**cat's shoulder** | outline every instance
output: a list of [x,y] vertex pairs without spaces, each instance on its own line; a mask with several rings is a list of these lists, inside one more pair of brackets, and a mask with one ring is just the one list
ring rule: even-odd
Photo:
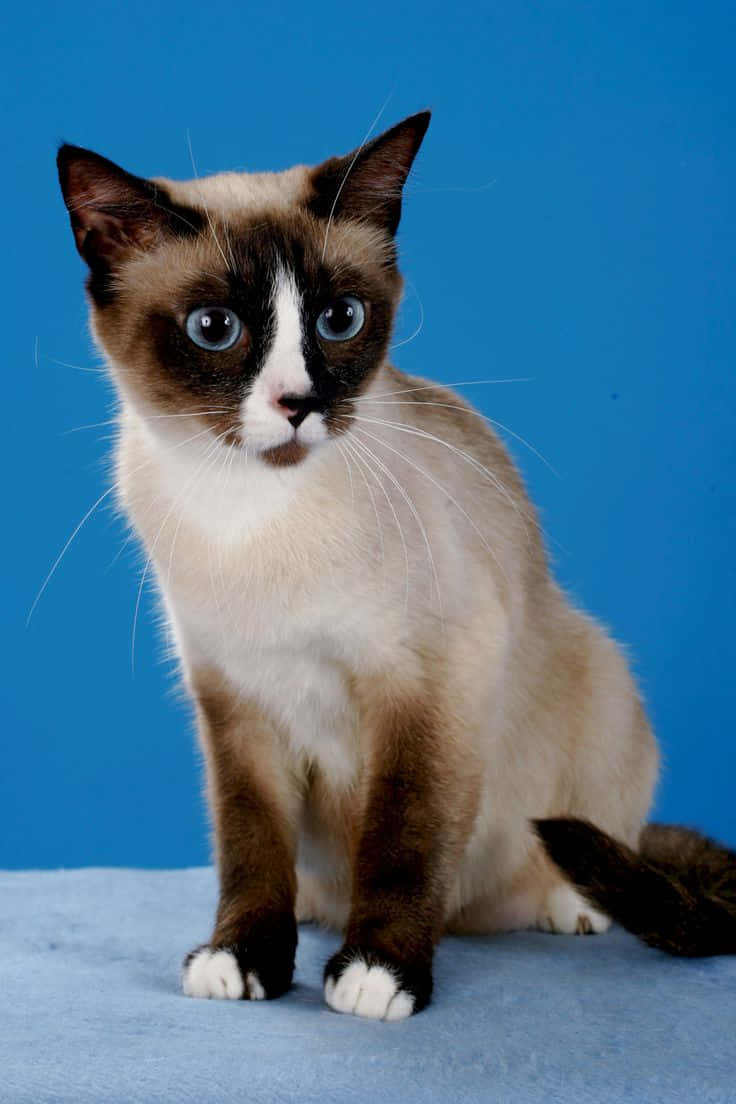
[[469,386],[477,381],[459,380],[457,384],[437,382],[421,376],[407,374],[388,364],[383,367],[360,403],[364,410],[370,410],[370,415],[396,425],[410,425],[420,433],[435,436],[446,442],[490,456],[507,464],[508,454],[489,418],[462,395],[456,388]]

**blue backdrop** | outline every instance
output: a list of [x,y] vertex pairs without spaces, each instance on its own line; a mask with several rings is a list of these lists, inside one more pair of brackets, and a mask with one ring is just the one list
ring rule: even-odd
[[188,135],[199,171],[277,168],[318,160],[356,145],[390,92],[382,126],[427,105],[436,113],[408,191],[401,237],[402,264],[410,282],[398,339],[423,329],[395,355],[400,367],[444,381],[524,377],[528,382],[465,389],[483,411],[525,437],[560,472],[557,477],[513,437],[508,439],[541,509],[560,581],[628,646],[665,752],[657,816],[696,824],[736,844],[734,701],[736,387],[734,383],[734,8],[727,3],[629,2],[402,4],[160,4],[155,2],[13,6],[0,46],[5,83],[2,172],[5,392],[3,407],[4,513],[3,755],[0,776],[0,867],[95,864],[182,865],[205,862],[209,846],[191,718],[161,657],[152,596],[146,599],[131,673],[131,629],[141,560],[105,502],[78,533],[25,629],[27,612],[58,551],[108,483],[109,428],[78,429],[108,419],[111,395],[87,336],[82,276],[55,181],[54,148],[61,139],[96,148],[137,173],[191,176]]

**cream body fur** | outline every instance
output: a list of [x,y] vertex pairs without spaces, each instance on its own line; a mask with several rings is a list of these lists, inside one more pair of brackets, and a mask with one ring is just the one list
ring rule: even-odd
[[[492,476],[440,443],[366,421],[366,429],[409,459],[411,464],[359,433],[352,452],[329,445],[292,469],[272,469],[253,457],[243,458],[201,440],[180,446],[192,430],[168,424],[164,439],[128,406],[122,419],[118,475],[122,500],[153,558],[186,677],[201,667],[220,671],[237,690],[277,717],[287,738],[283,750],[295,822],[302,817],[301,796],[308,767],[319,769],[336,807],[357,800],[366,755],[350,683],[431,681],[452,723],[446,738],[464,741],[463,752],[480,776],[473,827],[447,897],[446,918],[451,927],[479,931],[531,926],[556,927],[551,895],[560,884],[529,830],[528,818],[565,812],[587,818],[634,846],[649,808],[657,770],[656,749],[625,662],[617,648],[592,620],[571,607],[547,572],[533,510],[499,440],[454,393],[425,383],[384,367],[360,403],[361,416],[401,422],[463,451]],[[301,915],[343,927],[350,903],[349,865],[327,826],[317,838],[303,829],[299,840]],[[400,483],[417,514],[362,448],[369,447]],[[404,409],[370,398],[397,392]]]

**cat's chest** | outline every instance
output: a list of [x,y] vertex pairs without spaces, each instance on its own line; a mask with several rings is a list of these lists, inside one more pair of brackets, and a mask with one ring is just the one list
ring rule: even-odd
[[322,603],[304,589],[304,581],[295,579],[275,585],[265,572],[251,563],[249,573],[238,582],[234,568],[229,582],[226,564],[221,571],[213,563],[197,575],[198,601],[176,602],[176,585],[169,592],[180,654],[189,670],[202,666],[218,670],[241,697],[258,703],[288,736],[291,751],[298,763],[319,765],[332,786],[341,791],[355,782],[359,767],[358,720],[341,656],[342,634],[339,610],[332,604],[328,587],[324,589]]
[[338,612],[351,571],[342,546],[332,538],[340,531],[340,522],[329,514],[340,511],[339,484],[332,495],[320,497],[317,481],[301,471],[287,476],[243,464],[219,479],[219,468],[207,478],[191,479],[194,462],[158,455],[143,473],[135,467],[126,475],[131,459],[123,453],[120,495],[143,541],[176,628],[182,629],[187,645],[205,662],[276,649],[301,650],[327,626],[339,626]]
[[355,783],[359,760],[356,708],[350,693],[347,670],[365,661],[361,654],[374,652],[369,641],[380,633],[382,620],[370,601],[360,601],[349,584],[352,572],[331,550],[328,539],[284,518],[270,517],[264,525],[227,528],[202,525],[200,517],[181,517],[161,531],[153,556],[180,656],[190,677],[200,668],[217,670],[237,693],[258,704],[287,732],[294,757],[319,765],[332,786],[342,789]]
[[385,618],[381,596],[368,580],[359,578],[360,566],[354,553],[331,541],[329,526],[323,535],[291,518],[274,519],[259,529],[240,528],[222,533],[185,518],[161,537],[155,555],[157,575],[169,609],[186,638],[187,651],[239,678],[261,658],[267,670],[272,670],[276,656],[284,656],[287,671],[313,667],[338,658],[350,665],[365,662],[362,651],[374,652]]
[[268,474],[261,480],[233,472],[229,481],[217,480],[189,489],[186,475],[162,465],[142,483],[138,475],[121,480],[124,501],[155,569],[180,658],[191,683],[198,669],[218,670],[235,692],[259,704],[288,731],[294,753],[321,766],[327,778],[341,787],[354,781],[359,759],[356,706],[351,694],[351,673],[371,674],[397,667],[404,631],[395,623],[403,608],[373,576],[370,546],[358,516],[345,514],[345,504],[351,505],[350,486],[342,486],[340,468],[326,488],[298,473],[293,481]]

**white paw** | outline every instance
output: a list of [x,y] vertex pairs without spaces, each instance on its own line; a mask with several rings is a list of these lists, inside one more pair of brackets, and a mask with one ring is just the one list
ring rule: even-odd
[[368,1018],[391,1021],[404,1019],[412,1014],[414,1007],[414,997],[406,991],[401,989],[399,983],[388,968],[378,965],[369,966],[361,959],[356,959],[343,970],[337,980],[329,976],[325,983],[325,998],[328,1005],[335,1011],[354,1014]]
[[570,885],[560,884],[549,893],[540,911],[538,925],[542,930],[563,934],[599,934],[605,932],[610,926],[611,921],[606,915],[595,909]]
[[182,989],[185,995],[193,997],[239,1000],[245,996],[252,1000],[260,1000],[265,998],[265,992],[256,973],[251,971],[243,978],[235,957],[229,950],[203,947],[189,957],[184,966],[182,976]]

